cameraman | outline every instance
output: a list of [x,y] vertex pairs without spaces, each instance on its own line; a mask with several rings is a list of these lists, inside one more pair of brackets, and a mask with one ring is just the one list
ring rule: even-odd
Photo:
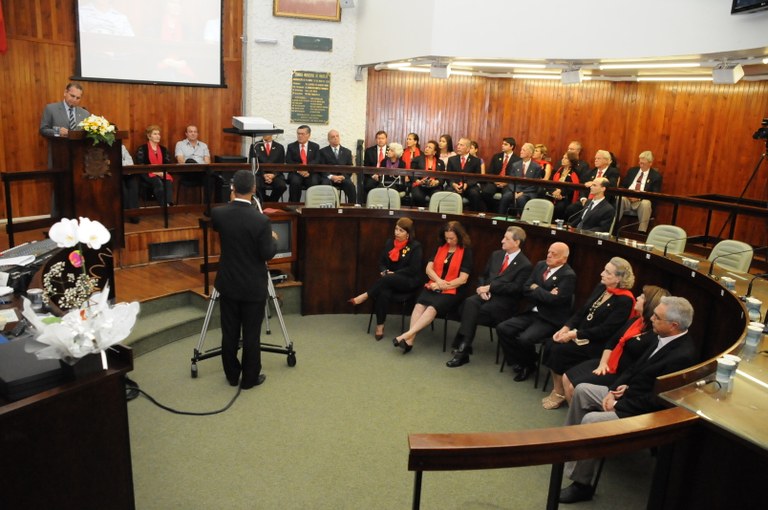
[[[212,210],[213,229],[220,233],[221,253],[219,266],[214,285],[220,296],[222,343],[222,359],[225,375],[230,385],[248,389],[263,383],[266,377],[261,373],[260,334],[268,293],[268,272],[266,262],[276,254],[276,247],[272,234],[270,220],[251,205],[251,198],[256,193],[255,178],[249,170],[239,170],[234,175],[232,183],[233,199],[230,203]],[[237,358],[238,341],[242,337],[243,346],[242,363]]]

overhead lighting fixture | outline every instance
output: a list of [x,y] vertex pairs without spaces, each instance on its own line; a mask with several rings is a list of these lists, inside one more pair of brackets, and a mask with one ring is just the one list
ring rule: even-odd
[[734,65],[724,65],[718,68],[714,68],[712,72],[713,80],[714,84],[735,84],[743,78],[745,74],[743,68],[739,63]]
[[391,69],[395,69],[412,66],[410,62],[394,62],[396,63],[391,63],[387,64],[387,68]]
[[400,67],[396,70],[407,72],[428,73],[430,72],[430,68],[426,67]]
[[768,57],[763,59],[762,58],[762,63],[764,64],[768,64]]
[[638,76],[637,79],[638,82],[663,82],[678,81],[701,82],[713,81],[713,78],[710,76]]
[[580,69],[573,70],[563,71],[561,75],[561,80],[563,84],[577,84],[582,82],[583,78],[583,71]]
[[600,64],[598,69],[602,70],[638,69],[653,69],[676,68],[694,68],[701,67],[701,63],[697,62],[681,62],[679,63],[635,63],[613,64]]
[[510,76],[514,79],[528,79],[551,80],[560,80],[561,78],[560,74],[545,74],[523,73],[514,73]]
[[542,64],[522,62],[495,62],[473,61],[455,61],[451,64],[454,66],[469,67],[485,67],[508,68],[514,68],[543,69],[547,68],[546,64]]

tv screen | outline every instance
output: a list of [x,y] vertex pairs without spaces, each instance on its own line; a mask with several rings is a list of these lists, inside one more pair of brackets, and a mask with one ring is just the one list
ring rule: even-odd
[[268,262],[272,264],[297,261],[297,245],[296,218],[294,214],[281,211],[266,210],[265,212],[269,217],[271,222],[272,230],[276,237],[276,255]]
[[224,87],[222,49],[222,0],[133,0],[129,2],[114,0],[77,0],[77,50],[76,79],[103,81]]
[[731,14],[737,14],[746,13],[764,10],[768,9],[768,0],[733,0],[732,5]]

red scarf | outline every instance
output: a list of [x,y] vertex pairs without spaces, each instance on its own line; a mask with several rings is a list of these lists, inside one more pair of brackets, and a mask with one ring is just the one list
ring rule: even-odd
[[[408,148],[406,148],[402,156],[402,159],[405,163],[405,169],[411,169],[411,164],[412,160],[411,155],[411,150]],[[420,156],[421,152],[418,147],[414,147],[414,151],[413,158]]]
[[[462,247],[457,247],[450,261],[448,271],[444,279],[447,281],[451,281],[459,277],[461,264],[463,258],[464,248]],[[447,243],[438,248],[433,264],[433,269],[437,275],[441,275],[443,271],[445,260],[449,252],[449,246]],[[441,292],[445,294],[456,294],[457,289],[446,289]],[[428,288],[428,284],[424,286]]]
[[406,238],[405,240],[401,241],[394,240],[394,244],[393,249],[389,251],[389,257],[392,262],[396,262],[399,260],[401,251],[406,245],[408,241]]
[[[147,147],[149,163],[151,165],[159,165],[163,164],[163,160],[162,149],[158,144],[157,151],[153,150],[151,144],[147,143]],[[150,172],[148,175],[150,177],[154,177],[156,176],[162,178],[162,173],[158,174]],[[167,181],[173,181],[171,174],[166,172],[165,177]]]
[[[643,332],[645,324],[642,316],[638,316],[632,324],[627,329],[619,340],[617,344],[613,349],[610,355],[607,363],[608,365],[607,371],[612,374],[616,373],[619,361],[622,355],[625,343],[630,339],[638,336]],[[632,314],[635,314],[634,309]]]
[[635,299],[633,295],[630,290],[620,288],[606,288],[606,291],[612,295],[619,296],[624,296],[629,297],[632,301],[632,308],[634,308],[635,303]]

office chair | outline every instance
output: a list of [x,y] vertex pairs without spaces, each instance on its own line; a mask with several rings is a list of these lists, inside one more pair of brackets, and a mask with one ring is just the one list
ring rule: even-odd
[[379,187],[371,190],[368,194],[366,202],[366,208],[375,208],[398,209],[401,207],[401,197],[397,190],[391,189],[392,188]]
[[708,258],[711,263],[717,257],[716,264],[728,270],[744,273],[748,273],[753,257],[753,251],[750,245],[741,241],[733,240],[723,240],[716,244],[713,248]]
[[307,188],[304,206],[308,208],[314,208],[326,206],[331,203],[331,207],[339,207],[339,198],[337,190],[332,185],[314,185]]
[[542,223],[551,224],[554,211],[554,204],[548,200],[537,198],[535,198],[530,200],[526,203],[520,219],[527,222],[538,221]]
[[463,214],[463,204],[461,195],[457,193],[449,191],[440,191],[434,193],[431,197],[429,203],[429,211],[434,212],[456,214]]
[[652,245],[657,249],[663,252],[666,246],[667,253],[676,254],[683,253],[685,249],[687,233],[684,229],[673,225],[658,225],[653,227],[647,237],[645,242]]

